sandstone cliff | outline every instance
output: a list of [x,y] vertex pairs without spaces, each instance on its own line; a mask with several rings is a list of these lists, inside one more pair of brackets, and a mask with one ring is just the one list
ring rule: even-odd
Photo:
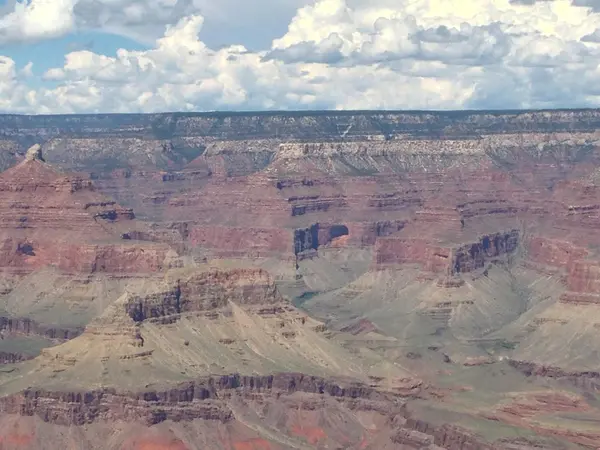
[[[338,112],[52,116],[0,116],[0,167],[13,166],[0,176],[0,284],[4,337],[0,344],[5,371],[0,372],[1,444],[17,440],[13,424],[36,431],[18,438],[34,449],[43,435],[71,447],[56,427],[61,423],[75,426],[79,448],[103,447],[93,435],[105,433],[116,420],[126,422],[111,448],[149,448],[143,432],[179,448],[431,448],[564,448],[565,442],[594,448],[598,415],[593,401],[532,393],[539,385],[560,390],[565,382],[593,396],[600,370],[597,351],[600,304],[599,111],[461,112]],[[286,294],[319,320],[293,307]],[[526,393],[517,402],[510,390]],[[567,429],[552,422],[559,414]],[[527,438],[513,439],[527,429]]]

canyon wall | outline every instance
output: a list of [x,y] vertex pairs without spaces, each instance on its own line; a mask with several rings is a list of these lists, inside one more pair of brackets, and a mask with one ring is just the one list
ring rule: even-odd
[[474,242],[468,243],[451,245],[436,243],[435,239],[421,239],[413,238],[407,239],[399,237],[385,238],[378,239],[375,249],[375,263],[378,268],[383,268],[396,265],[407,264],[419,264],[426,272],[443,273],[450,276],[485,268],[486,263],[493,262],[516,251],[520,243],[518,230],[512,230],[505,232],[500,232],[482,236]]
[[269,306],[283,303],[283,298],[279,294],[272,278],[264,269],[216,270],[203,271],[172,283],[168,288],[163,291],[143,296],[133,296],[129,298],[125,307],[128,315],[136,322],[164,317],[190,312],[210,311],[225,307],[231,302],[241,305]]
[[[229,175],[253,171],[267,165],[280,144],[292,141],[307,142],[366,141],[375,146],[394,139],[412,140],[435,137],[436,141],[422,146],[429,152],[446,139],[451,146],[453,141],[468,138],[476,141],[459,145],[484,150],[487,146],[511,148],[535,147],[542,142],[552,145],[552,138],[559,142],[578,134],[589,139],[600,123],[600,115],[597,110],[566,110],[560,111],[468,112],[422,112],[366,111],[251,113],[203,113],[79,115],[75,116],[29,116],[7,115],[0,116],[1,144],[0,149],[7,162],[34,143],[44,142],[51,154],[48,161],[73,169],[95,166],[97,172],[134,166],[173,168],[183,165],[205,152],[210,156],[217,154],[225,166],[241,166],[247,168],[227,171]],[[290,152],[309,153],[335,144],[317,144],[321,147],[304,147]],[[505,163],[510,163],[514,156],[505,150],[502,155]],[[481,136],[496,135],[492,138],[481,141]],[[252,150],[239,153],[239,147]],[[251,145],[241,144],[244,140],[252,141]]]
[[[43,350],[39,358],[16,365],[14,378],[8,374],[0,409],[7,416],[34,417],[43,424],[98,426],[116,421],[156,424],[202,421],[233,427],[241,404],[287,418],[291,411],[330,411],[345,419],[354,414],[386,435],[386,441],[366,440],[374,448],[494,448],[471,434],[449,426],[434,426],[411,416],[401,407],[410,396],[427,395],[426,389],[394,390],[394,395],[375,387],[411,379],[394,371],[405,363],[421,369],[433,380],[447,372],[465,370],[483,360],[492,374],[503,361],[492,349],[488,355],[469,338],[494,341],[513,366],[526,375],[581,380],[587,363],[586,389],[594,386],[600,364],[595,358],[598,305],[600,301],[600,150],[600,110],[562,111],[452,112],[312,112],[49,116],[0,116],[0,167],[7,170],[0,175],[0,289],[5,298],[18,286],[35,312],[54,320],[86,309],[99,315],[83,329],[41,322],[15,312],[14,297],[0,320],[0,329],[7,338],[42,337],[63,344]],[[258,376],[256,364],[359,375],[366,379],[358,356],[390,376],[360,384],[294,373]],[[69,297],[60,291],[52,301],[18,283],[51,284],[42,272],[50,268],[73,280]],[[319,297],[328,326],[300,313],[280,292],[268,270],[276,271],[277,283],[304,300]],[[0,353],[2,363],[13,364],[30,357],[10,348]],[[404,350],[403,334],[378,345],[397,329],[417,337],[406,341],[423,348]],[[153,381],[130,389],[97,388],[104,383],[138,383],[138,378]],[[346,352],[338,343],[353,333],[356,353]],[[346,315],[339,334],[328,328],[338,315]],[[211,258],[235,268],[203,268]],[[103,290],[114,278],[137,281]],[[33,155],[24,151],[38,141],[45,152]],[[398,367],[387,366],[373,355],[379,352]],[[367,448],[357,436],[346,448]],[[342,432],[326,445],[344,445]],[[173,382],[188,377],[192,370],[196,381]],[[201,370],[217,375],[198,379]],[[506,348],[496,343],[512,337]],[[449,356],[464,350],[467,358]]]

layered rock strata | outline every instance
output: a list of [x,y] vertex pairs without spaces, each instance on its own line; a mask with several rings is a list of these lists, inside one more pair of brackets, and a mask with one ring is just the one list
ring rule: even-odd
[[[253,114],[188,114],[50,117],[1,116],[0,166],[18,165],[0,175],[0,267],[6,279],[0,285],[8,310],[17,311],[13,289],[49,320],[82,308],[87,326],[82,336],[70,335],[67,325],[7,317],[8,337],[34,336],[75,338],[42,352],[40,357],[2,371],[3,405],[13,418],[22,410],[43,423],[86,423],[95,427],[114,418],[151,423],[210,421],[233,430],[241,417],[253,423],[288,423],[278,434],[332,448],[491,448],[467,432],[381,412],[393,402],[335,396],[328,385],[340,372],[402,398],[423,394],[423,385],[392,361],[418,368],[430,379],[468,380],[471,373],[499,380],[487,393],[521,379],[519,373],[569,381],[585,391],[595,389],[600,363],[596,353],[600,291],[598,177],[600,113],[596,110],[435,113],[365,112]],[[49,266],[79,279],[72,291],[110,279],[138,277],[140,282],[106,290],[89,286],[80,301],[53,300],[61,309],[50,308],[22,283]],[[277,273],[277,281],[310,309],[319,306],[328,326],[297,310],[280,295],[273,278],[253,267],[189,271],[211,258],[249,260]],[[289,419],[295,407],[313,418],[327,408],[354,424],[373,421],[371,429],[385,433],[384,441],[337,429],[324,419],[308,423]],[[309,373],[324,393],[281,387],[276,380],[297,379],[296,372]],[[508,409],[496,417],[539,434],[559,436],[542,427],[515,421]],[[242,449],[275,442],[245,430]],[[9,347],[1,356],[7,364],[26,358]],[[566,440],[587,445],[595,433],[583,432]],[[525,441],[503,441],[502,448],[527,448]],[[216,387],[222,379],[240,379],[240,386]],[[24,151],[32,142],[43,142],[44,155],[39,147]],[[447,409],[462,408],[447,395]],[[139,389],[140,373],[150,387]],[[87,324],[92,309],[101,316]],[[351,427],[370,437],[366,426]],[[330,331],[335,324],[350,336]],[[247,378],[216,374],[256,374]],[[97,300],[110,290],[111,301]],[[502,365],[507,359],[518,372]],[[83,305],[90,297],[97,306]]]
[[163,244],[140,244],[122,240],[120,231],[134,226],[134,214],[131,209],[124,208],[96,191],[91,181],[81,176],[64,174],[44,161],[40,146],[34,146],[28,152],[24,160],[16,166],[0,174],[0,209],[1,213],[0,228],[0,269],[22,275],[49,265],[55,266],[64,271],[78,273],[111,272],[121,273],[154,272],[161,270],[169,247]]
[[507,232],[501,232],[483,236],[473,243],[459,244],[452,246],[444,245],[435,241],[435,237],[427,239],[403,238],[399,237],[395,238],[378,239],[375,251],[375,262],[379,268],[391,265],[406,264],[419,264],[426,272],[443,273],[450,276],[485,268],[487,263],[498,260],[514,252],[519,247],[519,230],[511,230]]

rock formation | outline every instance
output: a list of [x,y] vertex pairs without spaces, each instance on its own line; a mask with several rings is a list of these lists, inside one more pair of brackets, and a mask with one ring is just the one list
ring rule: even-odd
[[[475,449],[598,448],[600,415],[595,399],[600,377],[599,337],[600,319],[600,111],[596,110],[502,112],[326,112],[53,116],[0,116],[0,220],[0,363],[0,445],[41,448],[44,437],[62,448],[233,448]],[[116,423],[122,424],[108,444],[99,439]],[[72,426],[77,437],[67,438],[63,426]]]
[[41,145],[37,144],[34,145],[28,149],[25,155],[25,159],[28,161],[32,161],[37,160],[42,162],[46,162],[45,161],[43,157],[42,149]]
[[2,314],[0,327],[3,332],[0,351],[26,359],[37,355],[42,348],[77,336],[88,321],[102,310],[109,300],[102,297],[103,292],[117,292],[129,283],[135,283],[140,276],[147,277],[160,272],[168,265],[168,256],[173,252],[168,244],[121,239],[123,231],[136,229],[137,224],[133,211],[123,207],[99,192],[87,176],[66,173],[44,161],[40,145],[35,145],[28,150],[24,159],[15,166],[0,174],[0,272],[4,288],[0,295]]

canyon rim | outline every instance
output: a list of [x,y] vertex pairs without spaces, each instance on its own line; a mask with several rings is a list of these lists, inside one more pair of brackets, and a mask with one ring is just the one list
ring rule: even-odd
[[274,449],[599,449],[600,443],[600,110],[424,112],[364,111],[253,113],[96,114],[64,116],[0,115],[0,450],[63,448],[125,450]]

